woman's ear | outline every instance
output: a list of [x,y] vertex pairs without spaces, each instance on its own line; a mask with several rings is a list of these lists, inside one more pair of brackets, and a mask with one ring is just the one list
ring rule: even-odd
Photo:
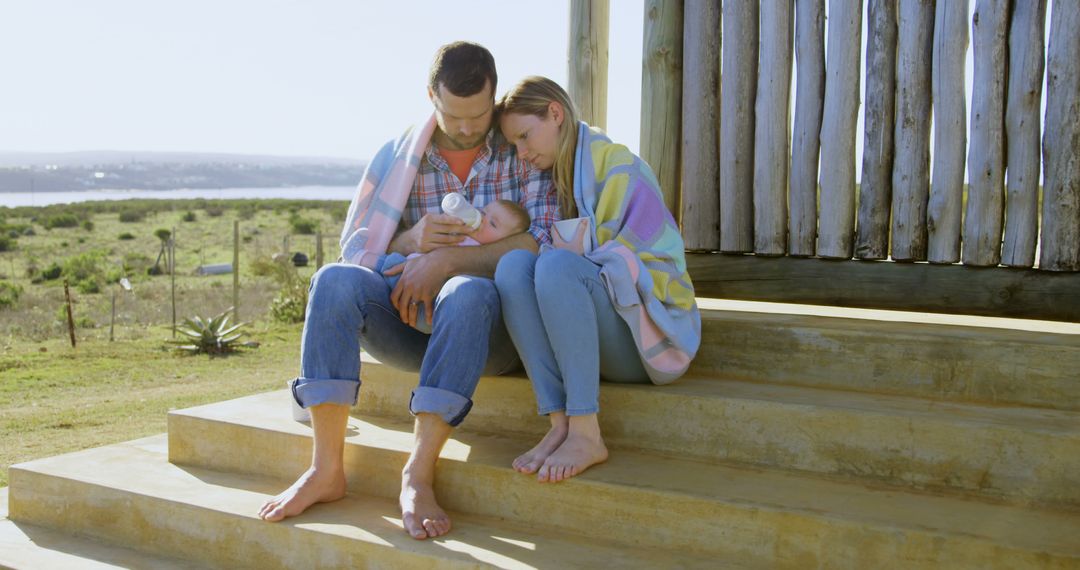
[[562,106],[557,101],[553,101],[549,103],[548,110],[549,114],[553,119],[557,127],[561,127],[564,119],[564,114]]

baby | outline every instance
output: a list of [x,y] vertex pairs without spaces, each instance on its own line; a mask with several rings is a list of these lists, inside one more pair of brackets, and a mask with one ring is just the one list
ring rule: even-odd
[[[480,224],[476,229],[468,232],[458,246],[475,246],[495,242],[528,229],[531,222],[529,215],[523,206],[511,200],[498,200],[488,204],[480,210]],[[406,261],[423,254],[413,253],[406,257],[398,253],[389,253],[380,259],[375,269],[383,275],[389,287],[393,289],[400,277],[400,273],[390,276],[385,275],[387,271]],[[418,309],[415,329],[430,334],[431,330],[424,313],[422,304]]]

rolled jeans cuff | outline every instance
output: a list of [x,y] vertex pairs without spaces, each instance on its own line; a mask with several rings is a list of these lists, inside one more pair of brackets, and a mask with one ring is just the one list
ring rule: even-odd
[[451,391],[434,387],[420,386],[413,390],[410,402],[410,412],[414,415],[421,413],[430,413],[439,416],[450,426],[455,427],[460,424],[471,409],[473,404],[471,399]]
[[312,406],[327,403],[354,406],[357,402],[360,380],[341,380],[333,379],[317,380],[297,378],[292,383],[291,391],[294,399],[301,407],[306,409]]

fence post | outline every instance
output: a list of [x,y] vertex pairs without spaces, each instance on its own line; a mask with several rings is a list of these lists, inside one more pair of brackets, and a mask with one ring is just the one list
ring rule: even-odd
[[321,230],[316,233],[316,271],[318,271],[322,266],[324,262],[323,239],[322,235]]
[[821,127],[824,99],[825,76],[824,29],[824,0],[796,0],[796,20],[795,43],[797,63],[797,89],[791,159],[789,189],[788,252],[794,256],[811,256],[815,255],[817,228],[817,185]]
[[718,250],[720,245],[720,190],[719,185],[720,135],[719,99],[720,77],[720,0],[688,0],[685,7],[685,27],[683,41],[684,68],[682,102],[681,168],[682,192],[682,225],[685,245],[688,250]]
[[240,322],[239,303],[239,273],[240,269],[239,252],[240,248],[239,227],[239,220],[234,220],[234,229],[233,266],[233,318],[235,322]]
[[895,0],[870,0],[868,10],[866,60],[866,83],[863,155],[857,218],[857,232],[854,255],[859,259],[872,260],[886,259],[888,255],[890,210],[892,197],[892,170],[893,166],[896,71],[897,15]]
[[753,134],[755,125],[753,104],[755,100],[758,65],[758,2],[751,0],[724,0],[722,12],[721,132],[720,188],[721,194],[721,251],[735,253],[749,252],[753,250],[753,211],[752,190],[754,157]]
[[70,341],[72,348],[76,348],[75,326],[74,328],[72,301],[70,293],[68,279],[64,278],[64,290],[66,302],[66,307],[67,323]]
[[790,100],[793,36],[793,0],[777,0],[761,4],[760,16],[760,63],[755,108],[756,119],[754,161],[754,253],[765,255],[782,255],[786,252],[787,206]]
[[177,330],[176,323],[176,295],[175,272],[175,226],[169,239],[169,249],[168,260],[171,288],[172,325],[172,335],[175,339]]
[[591,125],[606,129],[609,38],[609,0],[570,0],[570,31],[568,55],[568,91],[579,113],[579,119]]
[[642,158],[654,171],[664,197],[665,205],[677,220],[681,217],[680,204],[679,157],[682,74],[683,14],[683,0],[646,0],[645,7],[643,57],[640,149]]

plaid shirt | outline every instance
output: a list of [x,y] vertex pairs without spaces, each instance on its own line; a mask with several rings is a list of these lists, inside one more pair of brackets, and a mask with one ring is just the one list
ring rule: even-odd
[[433,144],[429,145],[420,163],[413,188],[402,215],[402,228],[412,227],[427,213],[441,213],[441,199],[449,192],[459,192],[476,207],[480,208],[493,201],[507,199],[521,204],[529,214],[532,222],[528,231],[540,245],[551,243],[550,228],[558,216],[558,202],[550,171],[542,171],[517,158],[515,149],[493,128],[489,133],[472,166],[466,182],[462,183]]

